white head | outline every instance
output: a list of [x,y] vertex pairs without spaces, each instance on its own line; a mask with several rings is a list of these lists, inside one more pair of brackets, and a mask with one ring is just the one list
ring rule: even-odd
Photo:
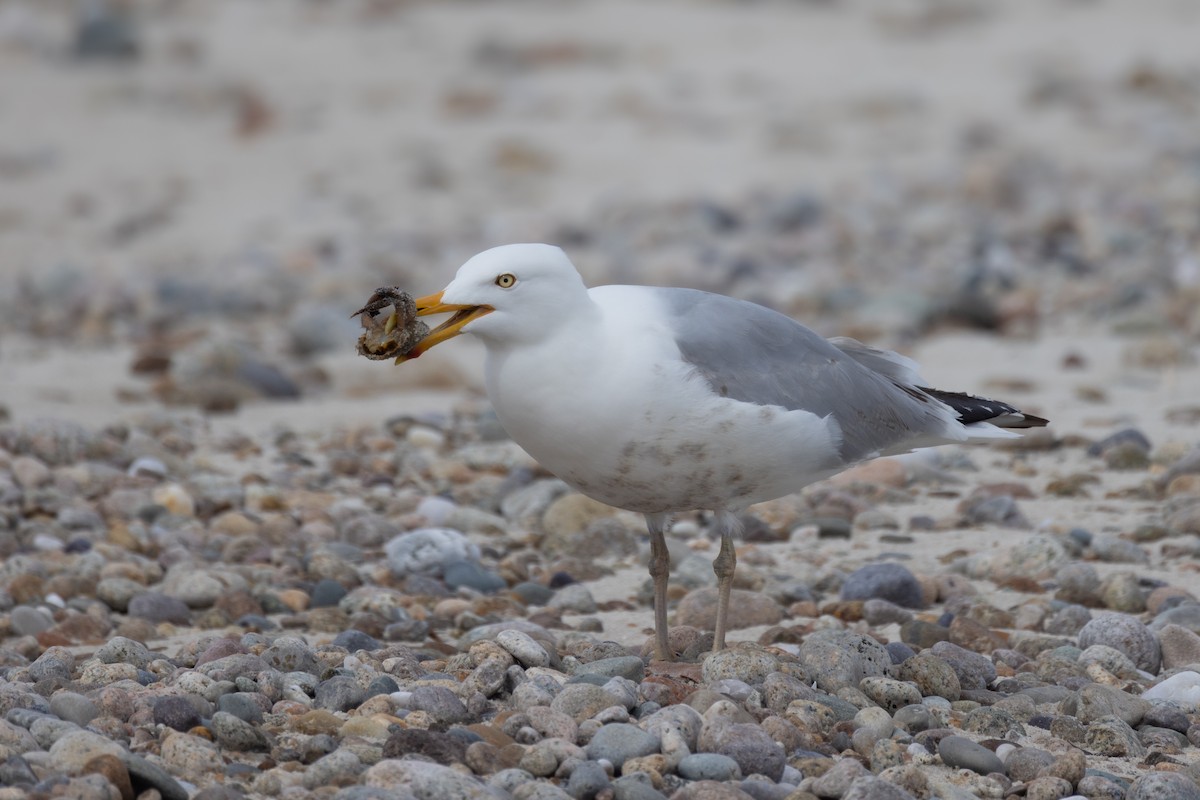
[[543,244],[512,244],[492,248],[469,259],[442,292],[417,299],[418,315],[455,312],[453,317],[438,327],[409,354],[413,358],[436,344],[463,333],[474,334],[489,342],[511,343],[542,338],[546,329],[578,315],[582,305],[588,302],[587,289],[576,269],[559,247]]

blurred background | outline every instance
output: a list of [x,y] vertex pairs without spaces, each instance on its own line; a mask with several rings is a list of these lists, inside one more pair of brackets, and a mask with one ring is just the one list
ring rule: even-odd
[[904,350],[933,333],[960,328],[1025,339],[1090,331],[1140,337],[1131,357],[1151,367],[1192,361],[1200,333],[1200,5],[1190,0],[695,0],[475,0],[0,0],[0,419],[61,412],[91,424],[164,403],[225,413],[273,399],[395,403],[395,391],[453,389],[479,379],[466,341],[398,370],[355,357],[358,324],[348,318],[377,286],[397,284],[417,295],[435,291],[476,251],[510,241],[545,241],[563,245],[591,283],[626,282],[693,286],[756,300],[795,316],[826,335],[845,334]]

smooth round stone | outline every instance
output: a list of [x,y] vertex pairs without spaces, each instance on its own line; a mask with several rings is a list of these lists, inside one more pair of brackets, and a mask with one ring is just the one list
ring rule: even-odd
[[548,605],[553,608],[557,608],[574,613],[585,614],[594,614],[597,610],[596,601],[588,588],[583,583],[571,583],[558,589],[549,600]]
[[144,644],[122,636],[115,636],[96,650],[95,657],[105,664],[123,663],[132,664],[139,668],[145,668],[155,657]]
[[625,763],[628,759],[652,754],[658,752],[660,745],[659,737],[643,730],[635,725],[623,723],[602,726],[592,737],[586,748],[588,758],[594,760],[606,760],[617,766]]
[[[602,710],[620,704],[621,700],[600,686],[585,682],[565,684],[551,702],[551,708],[566,714],[579,723]],[[602,676],[590,676],[584,675],[579,678],[599,678]]]
[[961,689],[984,689],[994,681],[997,675],[995,666],[988,657],[971,651],[947,641],[935,643],[930,649],[931,653],[951,666],[958,678]]
[[309,606],[313,608],[334,607],[348,594],[347,589],[339,582],[330,578],[324,578],[317,582],[313,587],[310,597]]
[[460,723],[466,721],[469,716],[467,708],[453,691],[444,686],[419,686],[413,689],[409,701],[409,709],[426,712],[436,722],[448,725]]
[[1041,771],[1055,762],[1055,756],[1048,752],[1034,747],[1014,748],[1004,760],[1008,776],[1015,781],[1028,782],[1036,778]]
[[1200,787],[1185,774],[1166,772],[1149,772],[1141,775],[1133,781],[1126,795],[1126,800],[1163,800],[1167,798],[1174,800],[1200,800]]
[[496,634],[495,642],[507,651],[524,667],[548,667],[551,660],[549,654],[543,646],[525,632],[510,629],[501,631]]
[[341,749],[321,757],[314,762],[305,770],[303,782],[306,788],[314,789],[325,786],[337,786],[344,785],[350,782],[366,768],[357,755],[349,750]]
[[958,700],[961,694],[961,685],[953,668],[944,660],[928,651],[923,651],[898,666],[896,674],[900,680],[914,682],[923,696],[933,696],[940,697],[952,702]]
[[112,755],[120,758],[125,752],[124,747],[108,738],[87,730],[68,730],[57,738],[49,747],[50,759],[56,770],[77,775],[91,759],[104,754]]
[[702,780],[721,781],[736,780],[741,778],[741,771],[739,765],[733,758],[717,753],[696,753],[684,757],[680,761],[676,770],[679,776],[689,780],[698,781]]
[[220,696],[217,700],[217,710],[231,714],[247,722],[254,724],[261,723],[264,716],[264,710],[263,706],[267,699],[264,695],[247,692],[231,692]]
[[932,728],[935,724],[933,715],[926,706],[919,704],[912,704],[899,709],[894,713],[893,720],[894,725],[912,734]]
[[[467,775],[443,765],[422,761],[386,759],[367,769],[363,776],[365,786],[382,788],[391,791],[402,792],[406,790],[420,800],[495,800],[495,794],[473,776]],[[528,781],[532,776],[524,772],[524,780]]]
[[33,636],[54,626],[54,619],[46,612],[30,606],[21,605],[12,609],[10,613],[10,625],[15,633],[25,636]]
[[183,600],[159,592],[149,591],[134,596],[128,600],[128,615],[146,620],[153,623],[165,622],[181,625],[189,623],[191,616],[191,610]]
[[371,681],[366,690],[366,694],[368,698],[383,694],[389,695],[400,690],[396,681],[390,675],[380,675]]
[[258,728],[243,720],[229,713],[217,711],[213,716],[209,726],[214,736],[221,746],[236,751],[249,751],[269,749],[270,745],[265,736]]
[[893,664],[900,664],[917,654],[908,644],[901,641],[894,641],[888,643],[885,647],[891,659]]
[[765,775],[774,781],[778,781],[786,764],[786,754],[782,745],[777,742],[762,728],[755,724],[743,723],[723,723],[710,719],[703,728],[697,746],[702,752],[714,752],[728,756],[736,761],[744,775],[759,774]]
[[19,755],[13,755],[0,763],[0,786],[11,787],[30,787],[37,783],[38,779],[32,768],[26,760]]
[[920,702],[921,696],[919,689],[911,683],[890,678],[878,677],[863,678],[859,688],[869,698],[884,710],[891,711]]
[[348,711],[358,707],[366,698],[365,691],[353,677],[341,675],[332,677],[318,684],[314,699],[316,707],[341,712]]
[[315,675],[321,668],[314,649],[303,640],[289,636],[279,638],[261,654],[262,659],[270,666],[282,672],[303,672]]
[[1156,674],[1160,664],[1160,652],[1159,645],[1152,632],[1135,617],[1117,613],[1111,613],[1094,618],[1079,631],[1079,647],[1085,649],[1096,644],[1106,645],[1125,653],[1138,668]]
[[1200,635],[1188,629],[1178,625],[1169,624],[1162,627],[1157,634],[1161,650],[1163,669],[1168,670],[1200,663]]
[[899,564],[889,563],[867,565],[848,575],[841,589],[841,600],[868,600],[874,598],[885,600],[905,608],[920,608],[924,606],[923,594],[919,582],[909,569]]
[[566,793],[577,800],[591,800],[599,793],[610,786],[610,780],[604,766],[593,760],[588,760],[580,763],[572,770],[566,786]]
[[769,652],[749,647],[737,647],[724,650],[708,655],[703,662],[701,672],[704,682],[710,684],[726,678],[733,678],[752,685],[760,684],[766,676],[778,670],[778,659]]
[[645,676],[645,669],[641,658],[637,656],[617,656],[580,664],[576,669],[576,674],[594,674],[607,678],[620,677],[637,682],[641,682]]
[[100,711],[91,699],[78,693],[62,691],[54,694],[50,701],[50,711],[61,719],[84,727],[99,715]]
[[373,637],[356,629],[348,629],[338,634],[331,643],[335,646],[342,647],[351,653],[361,650],[371,652],[379,649],[384,645]]
[[858,711],[853,719],[853,723],[856,729],[864,729],[870,731],[876,741],[890,736],[895,726],[890,714],[882,708],[876,707],[867,707]]
[[443,579],[449,589],[454,590],[465,587],[484,594],[490,594],[507,588],[507,584],[501,576],[478,563],[470,560],[455,560],[443,565]]
[[196,706],[186,698],[181,696],[166,696],[157,700],[153,707],[153,718],[155,723],[160,724],[178,731],[186,731],[200,724],[201,718]]
[[913,613],[909,610],[890,601],[879,598],[872,598],[865,601],[862,608],[863,617],[870,626],[880,626],[894,623],[899,624],[907,622],[913,618]]
[[479,548],[460,532],[449,528],[422,528],[393,537],[384,548],[389,567],[395,575],[403,577],[410,574],[441,575],[445,566],[454,562],[469,561],[478,561],[480,554]]
[[987,748],[961,736],[952,735],[944,738],[938,743],[938,753],[947,766],[968,769],[982,775],[995,772],[1004,773],[1004,765],[996,754]]
[[512,591],[527,605],[534,606],[546,606],[555,593],[553,589],[538,583],[526,581],[519,583],[512,587]]

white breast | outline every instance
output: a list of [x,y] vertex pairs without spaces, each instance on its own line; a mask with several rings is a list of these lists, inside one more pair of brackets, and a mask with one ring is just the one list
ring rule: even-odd
[[737,508],[794,491],[835,471],[826,454],[837,451],[838,435],[836,424],[807,412],[760,406],[719,397],[682,360],[653,293],[636,287],[602,287],[589,293],[604,313],[594,322],[563,326],[532,346],[490,348],[486,372],[487,390],[500,421],[512,437],[545,467],[582,492],[614,506],[647,513],[704,508]]

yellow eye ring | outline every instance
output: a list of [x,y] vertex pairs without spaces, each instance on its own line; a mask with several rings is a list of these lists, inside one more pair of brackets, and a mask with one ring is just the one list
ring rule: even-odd
[[495,284],[500,287],[505,289],[513,287],[516,284],[517,280],[516,276],[510,273],[505,273],[496,277]]

